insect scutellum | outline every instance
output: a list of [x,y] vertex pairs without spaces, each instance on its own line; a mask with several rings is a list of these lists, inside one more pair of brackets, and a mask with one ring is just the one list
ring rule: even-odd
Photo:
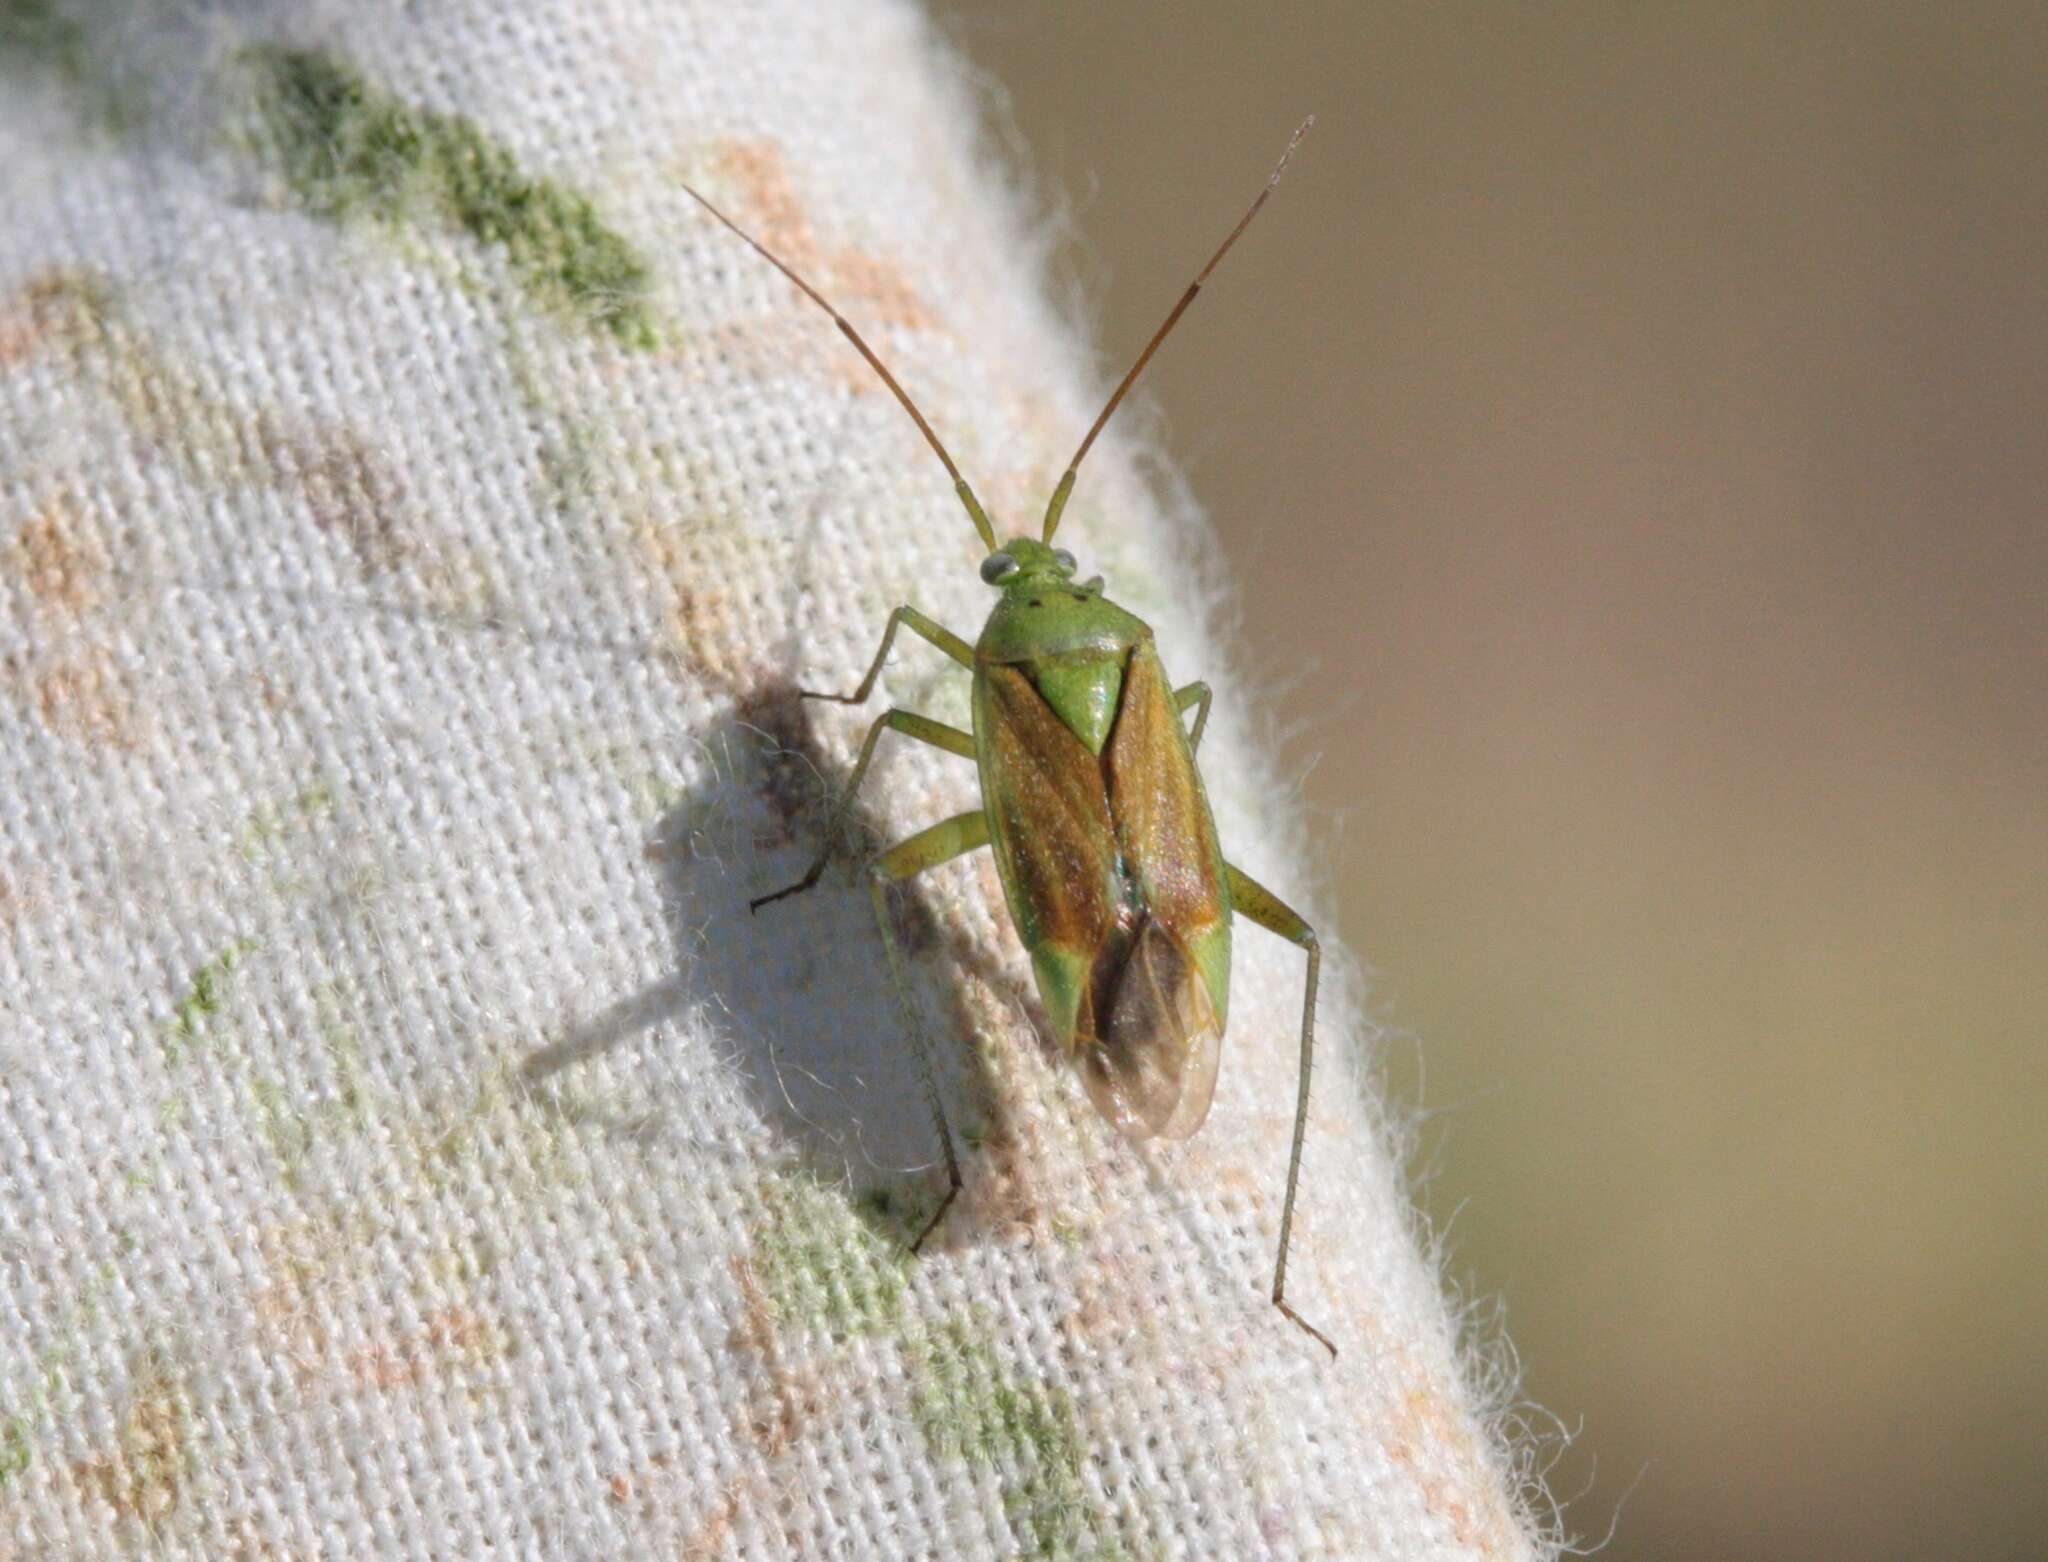
[[1194,758],[1210,706],[1206,683],[1169,684],[1149,626],[1105,597],[1100,577],[1075,585],[1076,559],[1052,542],[1088,450],[1199,290],[1269,197],[1313,118],[1298,128],[1263,189],[1180,297],[1091,424],[1052,492],[1039,535],[999,543],[990,517],[921,411],[855,328],[811,284],[687,184],[687,193],[821,307],[894,395],[944,466],[987,552],[979,573],[1002,594],[973,645],[905,603],[891,614],[875,657],[851,694],[802,691],[806,697],[862,704],[879,678],[899,626],[906,626],[973,673],[973,732],[959,730],[909,710],[891,709],[871,725],[813,862],[800,880],[751,902],[753,910],[817,884],[883,732],[896,731],[978,763],[983,807],[930,826],[871,859],[868,879],[877,925],[923,1075],[950,1182],[944,1199],[910,1245],[915,1252],[937,1227],[962,1187],[961,1171],[886,896],[893,885],[982,846],[993,849],[1011,918],[1032,960],[1041,1000],[1099,1112],[1126,1137],[1187,1137],[1209,1112],[1227,1010],[1232,915],[1240,916],[1301,946],[1307,957],[1296,1108],[1270,1300],[1285,1316],[1336,1355],[1334,1344],[1285,1301],[1286,1266],[1307,1121],[1320,946],[1306,920],[1223,857]]

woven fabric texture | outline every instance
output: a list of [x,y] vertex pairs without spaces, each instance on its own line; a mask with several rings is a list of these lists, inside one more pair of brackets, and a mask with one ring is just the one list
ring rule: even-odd
[[[919,14],[901,4],[626,0],[136,8],[29,2],[0,9],[0,1557],[1525,1557],[1544,1551],[1472,1384],[1366,1083],[1367,1032],[1342,972],[1329,983],[1291,1296],[1342,1348],[1335,1364],[1266,1302],[1293,1102],[1301,952],[1243,927],[1217,1105],[1185,1146],[1119,1143],[1037,1031],[1038,1004],[987,853],[933,870],[897,908],[967,1188],[920,1259],[903,1248],[943,1188],[924,1094],[863,887],[849,869],[753,917],[747,901],[802,870],[869,721],[890,703],[967,724],[966,674],[906,635],[866,710],[799,703],[797,688],[850,688],[901,601],[972,637],[990,603],[972,530],[902,412],[821,315],[684,196],[686,178],[724,203],[866,325],[1002,518],[1031,518],[1103,390],[1094,364],[1044,304],[1017,207],[976,153],[973,104]],[[1202,763],[1231,858],[1314,915],[1243,687],[1213,653],[1188,515],[1167,514],[1116,436],[1091,458],[1060,539],[1157,630],[1171,670],[1218,688]],[[883,750],[856,824],[877,841],[977,805],[973,766],[906,741]],[[1238,188],[1192,194],[1230,215]]]

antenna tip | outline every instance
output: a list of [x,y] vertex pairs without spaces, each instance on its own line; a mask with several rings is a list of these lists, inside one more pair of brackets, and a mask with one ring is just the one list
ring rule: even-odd
[[1269,179],[1268,190],[1276,187],[1280,181],[1287,163],[1302,140],[1314,125],[1315,116],[1311,114],[1306,117],[1293,134],[1273,172]]

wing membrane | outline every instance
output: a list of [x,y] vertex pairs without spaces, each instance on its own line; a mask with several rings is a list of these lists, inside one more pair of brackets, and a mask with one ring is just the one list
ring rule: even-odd
[[1223,1029],[1205,981],[1184,947],[1160,922],[1147,917],[1114,979],[1096,1006],[1100,1032],[1078,1055],[1084,1081],[1097,1110],[1128,1138],[1186,1138],[1204,1121],[1212,1097]]

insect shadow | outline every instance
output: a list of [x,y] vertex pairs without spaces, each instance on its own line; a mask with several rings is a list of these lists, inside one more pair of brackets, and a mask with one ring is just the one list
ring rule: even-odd
[[[521,1075],[545,1102],[549,1078],[663,1024],[688,1020],[693,1031],[709,1033],[756,1116],[814,1182],[844,1189],[853,1212],[880,1237],[907,1246],[944,1194],[945,1182],[929,1096],[879,942],[863,864],[886,839],[878,813],[858,805],[846,819],[833,865],[810,891],[778,906],[774,916],[750,915],[748,900],[795,877],[823,843],[832,803],[846,785],[852,767],[822,744],[810,706],[792,684],[778,678],[754,687],[697,738],[709,759],[703,780],[670,803],[640,850],[656,877],[675,963],[671,974],[571,1027],[524,1062]],[[968,1143],[1010,1144],[1009,1105],[982,1049],[988,1007],[969,1002],[977,982],[1012,1012],[1038,1016],[1030,987],[938,914],[932,889],[920,882],[896,888],[890,902],[936,1054],[932,1061],[945,1111]],[[972,1240],[974,1221],[955,1219],[955,1240]],[[970,1192],[977,1173],[970,1153],[967,1170]]]

